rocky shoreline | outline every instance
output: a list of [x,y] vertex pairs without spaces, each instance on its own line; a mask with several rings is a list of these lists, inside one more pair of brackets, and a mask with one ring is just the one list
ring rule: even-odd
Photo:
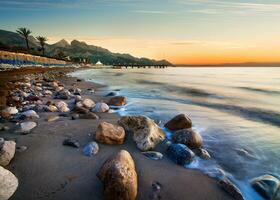
[[[164,125],[172,132],[172,143],[165,138],[164,131],[153,120],[143,116],[118,116],[112,108],[120,107],[126,104],[126,98],[121,96],[115,96],[114,90],[105,96],[96,95],[94,91],[103,86],[67,76],[69,69],[65,71],[61,70],[40,71],[32,70],[26,73],[14,73],[18,75],[12,79],[7,77],[3,84],[6,88],[6,104],[1,111],[0,156],[0,178],[4,179],[0,182],[0,199],[115,199],[125,199],[129,200],[138,199],[168,199],[181,200],[187,196],[191,199],[243,199],[241,192],[229,180],[225,179],[216,181],[199,172],[181,167],[192,162],[197,157],[204,159],[211,159],[211,155],[203,147],[203,140],[199,133],[195,132],[192,128],[192,120],[183,114],[176,116]],[[255,185],[261,184],[262,178]]]

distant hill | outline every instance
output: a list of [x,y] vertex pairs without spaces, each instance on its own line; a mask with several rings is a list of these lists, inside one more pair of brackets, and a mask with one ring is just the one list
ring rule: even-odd
[[[88,62],[95,63],[99,60],[105,64],[135,64],[152,65],[157,64],[172,65],[171,63],[165,60],[159,60],[159,61],[151,59],[145,58],[138,58],[128,54],[113,53],[107,49],[93,45],[89,45],[83,42],[77,40],[73,40],[70,44],[65,40],[63,39],[58,42],[54,44],[46,44],[46,56],[58,58],[60,59],[68,57],[73,61],[87,60]],[[21,49],[25,49],[25,40],[18,34],[10,31],[0,30],[0,48]],[[32,35],[29,39],[30,45],[34,52],[39,53],[40,45]]]

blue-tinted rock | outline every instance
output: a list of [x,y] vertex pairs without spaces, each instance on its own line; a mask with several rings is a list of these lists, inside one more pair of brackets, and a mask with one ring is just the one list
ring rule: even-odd
[[183,165],[188,164],[192,162],[195,155],[194,154],[186,145],[180,144],[173,144],[168,147],[167,152],[168,157],[177,164],[179,165]]
[[95,142],[91,142],[85,146],[83,150],[84,155],[89,156],[91,156],[97,154],[99,150],[99,147],[97,143]]
[[273,176],[269,175],[264,175],[262,176],[261,176],[252,180],[251,183],[252,187],[265,199],[270,200],[279,200],[280,194],[280,183],[279,179]]

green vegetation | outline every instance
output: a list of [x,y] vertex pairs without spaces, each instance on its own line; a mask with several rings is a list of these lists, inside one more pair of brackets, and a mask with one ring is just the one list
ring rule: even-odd
[[46,37],[41,36],[37,36],[36,38],[39,42],[41,46],[42,55],[44,56],[45,54],[45,46],[47,39]]
[[30,36],[32,32],[28,29],[26,28],[18,28],[18,30],[16,30],[18,34],[25,38],[26,46],[27,50],[29,51],[30,50],[28,37]]

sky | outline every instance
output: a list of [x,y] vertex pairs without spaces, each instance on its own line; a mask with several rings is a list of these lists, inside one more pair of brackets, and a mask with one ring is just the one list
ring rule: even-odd
[[138,57],[146,57],[156,59],[166,59],[175,64],[211,64],[257,62],[280,62],[280,0],[40,0],[0,0],[0,29],[14,31],[20,27],[26,27],[32,30],[34,36],[46,36],[49,43],[54,43],[64,38],[68,41],[75,39],[91,44],[101,46],[114,52],[129,53]]

